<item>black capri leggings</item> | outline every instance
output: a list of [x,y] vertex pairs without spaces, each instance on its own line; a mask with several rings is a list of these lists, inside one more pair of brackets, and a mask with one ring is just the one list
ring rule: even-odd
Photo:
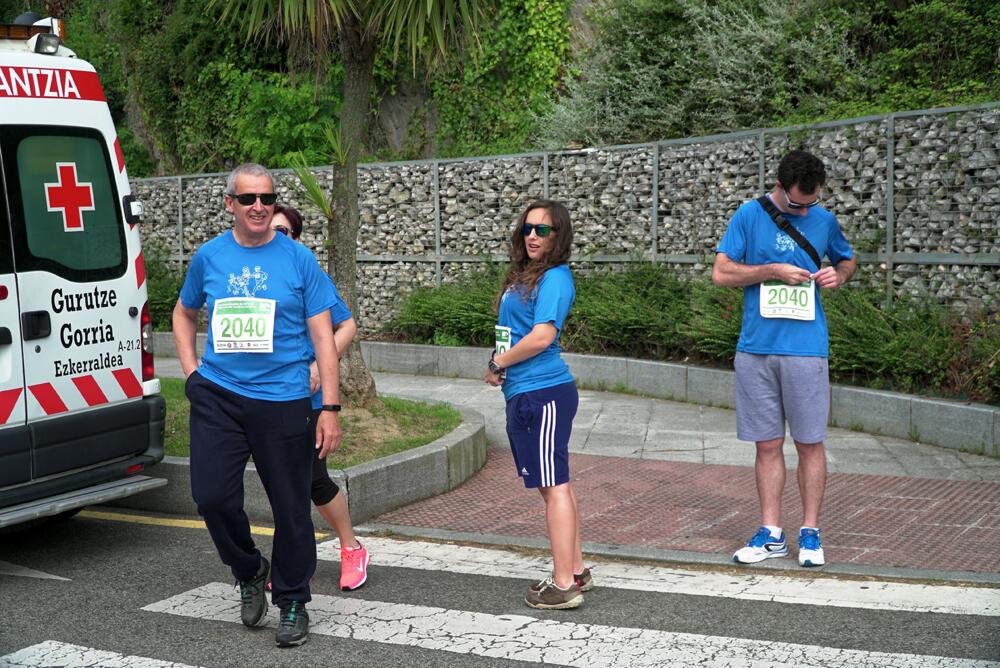
[[[326,463],[326,458],[317,458],[314,453],[312,460],[312,473],[311,494],[312,502],[317,506],[325,505],[334,499],[340,489],[329,475]],[[317,420],[321,410],[316,409],[311,412],[310,433],[314,433]]]

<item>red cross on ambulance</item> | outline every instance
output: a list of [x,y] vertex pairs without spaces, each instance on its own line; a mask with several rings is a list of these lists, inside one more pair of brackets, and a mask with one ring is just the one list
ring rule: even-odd
[[58,182],[45,183],[47,205],[49,212],[62,211],[64,231],[69,232],[84,231],[83,218],[83,211],[95,211],[93,187],[92,183],[79,183],[77,177],[77,170],[76,163],[68,162],[60,162],[56,164]]

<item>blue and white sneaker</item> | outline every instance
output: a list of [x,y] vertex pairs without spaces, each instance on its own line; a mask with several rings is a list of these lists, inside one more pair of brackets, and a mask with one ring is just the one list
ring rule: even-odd
[[812,528],[801,528],[798,539],[799,548],[798,559],[800,566],[809,567],[821,566],[825,564],[824,552],[821,544],[820,535],[820,530]]
[[784,531],[776,538],[771,535],[770,530],[762,526],[744,547],[736,551],[733,556],[733,560],[738,563],[749,564],[757,563],[766,559],[788,556],[787,544]]

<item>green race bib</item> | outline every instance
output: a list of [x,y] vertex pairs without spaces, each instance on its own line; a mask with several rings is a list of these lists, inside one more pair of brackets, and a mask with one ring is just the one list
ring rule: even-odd
[[499,355],[509,350],[511,346],[511,328],[497,325],[495,328],[495,354]]

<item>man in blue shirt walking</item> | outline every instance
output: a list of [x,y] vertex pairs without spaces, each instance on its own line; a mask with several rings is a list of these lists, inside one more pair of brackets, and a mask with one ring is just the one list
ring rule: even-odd
[[[718,247],[711,280],[717,285],[744,288],[744,312],[735,361],[737,438],[756,442],[756,476],[762,521],[757,533],[732,558],[739,563],[752,563],[789,554],[781,521],[781,498],[785,480],[784,445],[786,420],[798,454],[798,481],[803,508],[803,524],[799,533],[799,563],[803,566],[820,566],[826,563],[820,539],[819,516],[826,484],[826,458],[824,444],[829,407],[828,331],[819,291],[843,286],[855,272],[857,260],[834,215],[819,205],[826,174],[822,160],[807,152],[795,149],[780,161],[775,186],[767,196],[743,204],[734,214]],[[833,266],[818,266],[825,255]]]
[[[234,228],[202,245],[193,257],[173,314],[173,330],[180,363],[187,378],[185,391],[191,405],[190,444],[192,494],[222,561],[229,566],[241,589],[241,619],[247,627],[263,624],[267,607],[265,587],[269,577],[273,583],[272,601],[281,611],[275,643],[282,647],[299,645],[307,639],[309,621],[305,606],[310,599],[309,583],[317,563],[309,491],[313,457],[324,456],[341,443],[338,358],[329,313],[335,302],[334,287],[307,248],[270,228],[276,198],[271,174],[259,164],[243,164],[229,175],[225,197],[226,210],[234,215]],[[271,564],[255,546],[243,505],[243,471],[250,456],[268,494],[275,525]],[[310,363],[314,350],[322,387],[322,409],[314,434],[310,432]],[[209,324],[207,349],[199,367],[195,346],[198,310],[207,303]]]

